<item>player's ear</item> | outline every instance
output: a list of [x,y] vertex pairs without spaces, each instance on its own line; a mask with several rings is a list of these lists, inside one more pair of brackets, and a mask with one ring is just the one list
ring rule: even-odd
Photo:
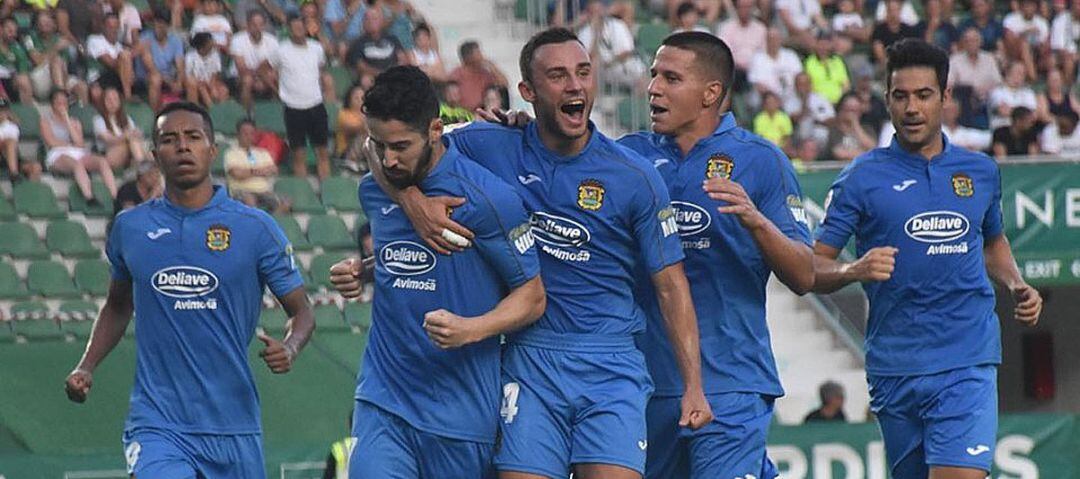
[[533,103],[536,98],[535,92],[530,84],[523,79],[518,85],[518,89],[521,96],[526,102]]
[[431,121],[428,133],[428,140],[430,144],[434,145],[440,142],[443,131],[444,125],[443,121],[440,117],[436,117]]
[[723,100],[725,89],[725,85],[717,79],[707,84],[703,93],[702,102],[703,106],[707,108],[719,103]]

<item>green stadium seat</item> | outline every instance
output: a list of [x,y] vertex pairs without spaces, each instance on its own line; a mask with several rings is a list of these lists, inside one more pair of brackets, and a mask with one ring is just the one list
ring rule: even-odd
[[224,161],[225,156],[229,147],[229,143],[221,142],[217,142],[218,152],[217,156],[215,157],[211,166],[211,173],[218,179],[226,179],[226,171]]
[[80,292],[76,288],[64,265],[54,261],[44,260],[32,262],[28,268],[27,277],[28,289],[35,293],[48,298],[79,298]]
[[12,325],[10,324],[14,321],[0,317],[0,344],[13,342],[14,338],[14,334]]
[[84,215],[95,217],[107,217],[112,215],[114,206],[113,199],[109,193],[107,187],[99,180],[92,180],[92,192],[95,198],[99,201],[100,205],[93,207],[89,206],[78,187],[73,181],[69,187],[68,194],[69,206],[71,211],[86,214]]
[[292,216],[288,214],[279,214],[274,216],[276,222],[281,227],[290,243],[296,251],[310,251],[313,247],[304,233],[296,219]]
[[322,331],[348,331],[349,327],[345,322],[342,315],[342,311],[334,304],[319,305],[314,307],[314,316],[317,330]]
[[253,117],[259,129],[271,131],[280,135],[285,135],[285,128],[283,108],[282,104],[278,101],[256,101],[253,107]]
[[92,323],[99,311],[97,304],[92,301],[84,300],[71,300],[61,303],[58,310],[62,323],[69,322],[85,322]]
[[289,200],[291,204],[291,211],[307,213],[324,213],[325,209],[318,199],[313,189],[306,179],[286,176],[282,176],[275,181],[274,190],[277,194]]
[[130,102],[125,105],[125,110],[135,123],[136,126],[150,138],[153,132],[155,113],[148,104],[140,102]]
[[110,280],[110,268],[107,262],[97,259],[87,259],[76,263],[74,269],[74,280],[76,285],[81,292],[94,296],[102,297],[106,295],[108,291]]
[[342,219],[335,215],[315,215],[310,217],[308,224],[307,235],[309,240],[313,245],[322,247],[326,250],[342,251],[353,250],[357,250],[357,244]]
[[305,284],[305,290],[310,293],[318,292],[320,285],[315,282],[309,270],[301,268],[301,273],[303,280]]
[[[337,102],[329,102],[324,104],[327,111],[328,121],[328,127],[330,132],[335,132],[337,129],[337,121],[339,113],[342,107],[342,104]],[[334,142],[333,135],[331,135],[330,153],[334,154],[333,140]]]
[[39,119],[40,115],[38,109],[34,106],[19,102],[11,104],[11,110],[15,117],[19,119],[20,136],[20,140],[26,140],[35,141],[40,139]]
[[664,23],[647,23],[639,26],[637,34],[637,44],[639,53],[647,60],[647,63],[651,61],[657,50],[663,41],[671,32],[670,27]]
[[[62,319],[60,322],[60,328],[65,333],[73,335],[79,339],[84,339],[89,338],[93,328],[94,320],[95,316],[91,315],[85,319],[80,320],[72,319]],[[60,306],[63,308],[64,304]],[[73,314],[68,313],[69,316]]]
[[647,101],[631,97],[628,97],[621,100],[617,105],[617,116],[619,124],[630,131],[648,130],[651,122],[650,117],[650,110]]
[[366,330],[370,329],[372,322],[372,303],[366,303],[351,301],[345,303],[344,310],[344,317],[346,322],[350,325]]
[[14,208],[10,202],[6,198],[0,197],[0,221],[10,221],[16,219],[17,215]]
[[358,180],[348,177],[334,176],[323,180],[321,190],[322,203],[327,207],[334,209],[340,212],[351,212],[360,211],[361,208],[358,197]]
[[30,294],[24,283],[19,277],[16,271],[12,265],[5,263],[0,263],[0,298],[5,299],[22,299],[28,297]]
[[60,329],[59,323],[53,318],[31,318],[13,321],[12,324],[15,334],[31,340],[38,340],[57,339],[63,337],[63,333]]
[[[48,306],[42,301],[21,301],[12,305],[10,309],[12,319],[19,321],[30,319],[44,319],[48,318],[49,314]],[[13,322],[12,326],[15,327]]]
[[314,284],[325,288],[332,291],[333,287],[329,280],[329,271],[331,266],[343,260],[348,256],[342,253],[325,253],[314,257],[311,261],[311,266],[309,270],[310,275]]
[[248,115],[243,106],[235,100],[229,99],[224,102],[216,104],[210,107],[209,112],[216,132],[231,136],[235,136],[236,132],[236,124],[241,120],[247,117]]
[[67,220],[51,221],[46,229],[46,244],[51,251],[59,253],[65,257],[74,258],[95,258],[100,257],[100,251],[92,244],[86,229],[82,224]]
[[69,107],[69,113],[71,117],[78,119],[83,129],[84,138],[89,139],[94,137],[93,126],[93,119],[99,113],[92,106],[75,104]]
[[[329,73],[334,80],[335,93],[338,100],[344,103],[344,97],[355,81],[353,71],[346,67],[337,65],[328,68]],[[334,121],[332,117],[330,121]]]
[[14,222],[0,223],[0,231],[4,231],[4,239],[0,243],[0,252],[9,254],[13,257],[19,259],[43,259],[49,257],[49,252],[34,230],[29,224]]
[[281,308],[274,308],[272,309],[264,309],[260,317],[259,325],[269,333],[272,337],[276,333],[284,331],[289,319],[287,313]]
[[13,194],[15,209],[17,213],[26,215],[32,218],[43,218],[58,219],[66,217],[66,213],[58,206],[57,199],[51,188],[43,183],[39,182],[23,181],[13,186]]

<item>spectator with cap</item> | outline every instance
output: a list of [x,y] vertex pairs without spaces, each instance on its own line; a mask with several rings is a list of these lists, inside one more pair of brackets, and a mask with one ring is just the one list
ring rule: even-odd
[[135,90],[146,90],[148,97],[148,101],[152,109],[160,109],[162,94],[166,92],[173,95],[179,95],[184,92],[186,67],[184,61],[184,43],[180,36],[170,31],[171,17],[167,11],[160,11],[155,14],[152,20],[152,28],[141,35],[142,53],[135,65]]
[[240,101],[244,108],[251,111],[254,97],[272,95],[277,84],[277,71],[268,61],[276,55],[279,48],[279,42],[274,36],[264,33],[266,22],[266,15],[258,10],[251,10],[247,16],[246,29],[232,36],[229,52],[233,60],[231,74],[240,93]]
[[125,100],[131,98],[134,80],[133,57],[132,50],[121,42],[120,19],[113,13],[105,15],[103,33],[92,35],[88,38],[86,48],[87,56],[91,58],[91,65],[88,69],[88,80],[96,85],[97,94],[91,95],[95,100],[99,100],[101,89],[110,85],[120,89]]
[[309,145],[314,148],[317,160],[316,167],[319,180],[324,179],[330,175],[330,164],[328,148],[328,114],[325,107],[322,89],[314,86],[319,85],[326,62],[325,53],[320,43],[307,37],[304,21],[298,14],[289,17],[289,39],[280,45],[276,55],[271,58],[270,63],[279,73],[278,86],[279,98],[284,105],[284,120],[289,146],[291,150],[293,174],[300,177],[307,176],[307,149]]
[[345,57],[347,65],[354,68],[361,84],[367,88],[373,83],[375,76],[391,67],[408,63],[408,58],[406,52],[398,40],[394,37],[386,34],[386,22],[382,8],[369,8],[364,13],[363,21],[364,33],[350,45]]
[[1059,12],[1054,18],[1050,28],[1050,47],[1054,56],[1064,75],[1065,84],[1072,85],[1076,79],[1077,59],[1077,45],[1080,40],[1080,0],[1071,0],[1068,10]]
[[721,23],[717,31],[717,36],[723,40],[731,49],[735,67],[735,88],[741,91],[749,87],[747,76],[756,53],[765,49],[766,45],[767,28],[764,23],[753,15],[756,0],[735,0],[735,15]]
[[162,196],[164,191],[164,183],[158,166],[155,161],[144,161],[136,165],[136,177],[120,187],[114,202],[113,216],[124,210],[133,208],[145,202]]
[[881,21],[877,22],[871,35],[873,59],[880,68],[884,68],[887,48],[900,39],[917,37],[918,33],[913,25],[906,24],[902,21],[901,14],[902,0],[885,0],[885,18]]
[[272,213],[279,212],[281,203],[272,188],[273,180],[277,177],[278,169],[268,150],[255,146],[256,126],[251,119],[243,119],[236,124],[237,145],[231,147],[225,152],[224,161],[230,195],[249,206],[259,208]]
[[23,103],[32,103],[34,99],[31,83],[29,76],[30,64],[29,57],[25,49],[18,40],[18,24],[13,18],[9,17],[0,21],[0,82],[10,98],[15,99]]
[[[631,31],[624,22],[607,14],[606,8],[601,0],[588,0],[585,15],[587,22],[578,33],[579,40],[590,53],[594,68],[598,69],[602,81],[606,84],[628,89],[644,88],[647,68],[637,54],[634,37]],[[487,85],[476,90],[476,95],[472,97],[473,92],[464,90],[469,88],[466,83],[458,79],[463,87],[465,106],[472,108],[479,106],[482,101],[482,94]],[[502,81],[500,86],[505,86],[506,81]]]
[[819,388],[819,397],[822,405],[817,409],[809,413],[804,419],[804,423],[817,422],[827,422],[831,421],[840,422],[847,422],[843,409],[845,394],[843,387],[838,383],[830,380],[822,384]]
[[439,83],[444,82],[447,78],[447,73],[438,48],[437,42],[433,34],[429,25],[425,23],[421,23],[414,28],[413,37],[414,48],[410,51],[410,63],[421,69],[434,82]]
[[843,58],[835,52],[833,34],[829,32],[822,32],[815,43],[811,54],[807,56],[804,62],[804,71],[809,77],[814,91],[821,95],[832,103],[836,103],[844,92],[848,90],[850,83],[848,71]]
[[222,64],[220,56],[210,33],[202,32],[194,35],[191,40],[192,50],[188,52],[184,60],[185,68],[186,89],[188,101],[202,105],[206,108],[226,100],[229,96],[228,89],[222,78]]
[[[474,41],[464,41],[459,48],[459,56],[462,64],[449,74],[449,80],[457,84],[460,95],[460,99],[455,106],[459,106],[469,111],[482,106],[484,91],[490,87],[506,88],[508,84],[506,75],[492,62],[484,56],[478,43]],[[444,101],[450,100],[444,96]]]
[[1045,154],[1056,154],[1075,157],[1080,154],[1080,128],[1076,128],[1080,117],[1076,112],[1068,111],[1054,115],[1054,121],[1044,127],[1039,140],[1040,150]]

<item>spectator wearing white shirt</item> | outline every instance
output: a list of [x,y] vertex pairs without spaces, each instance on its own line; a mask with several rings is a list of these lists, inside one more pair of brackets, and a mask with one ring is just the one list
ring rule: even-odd
[[803,139],[808,138],[815,139],[818,145],[824,144],[828,140],[829,124],[835,117],[835,109],[829,101],[813,91],[811,81],[805,73],[801,72],[795,77],[794,84],[795,94],[787,97],[784,102],[783,109],[790,117],[795,127],[794,137]]
[[1075,82],[1077,65],[1077,44],[1080,40],[1080,0],[1072,0],[1069,10],[1060,12],[1053,20],[1050,30],[1050,47],[1065,75],[1065,83],[1071,85]]
[[142,162],[146,157],[143,135],[130,116],[126,114],[119,92],[114,88],[106,88],[98,112],[93,119],[93,132],[96,142],[96,149],[105,155],[105,159],[113,169],[121,170],[126,168],[133,163],[137,164]]
[[1008,125],[1011,112],[1015,107],[1022,106],[1032,111],[1037,109],[1037,98],[1034,91],[1025,84],[1025,68],[1023,64],[1013,63],[1008,66],[1005,78],[1005,83],[992,91],[990,95],[989,104],[992,113],[991,118],[991,130],[999,127]]
[[93,59],[96,64],[91,66],[88,73],[88,80],[97,84],[90,96],[96,100],[100,99],[101,90],[106,86],[115,86],[120,89],[125,100],[131,97],[134,80],[134,70],[131,50],[123,45],[120,40],[120,18],[114,14],[107,14],[104,19],[103,33],[92,35],[88,38],[86,48],[87,55]]
[[[920,19],[918,14],[910,0],[903,0],[900,11],[900,16],[901,22],[909,26],[913,26],[919,23]],[[887,9],[886,2],[882,1],[879,1],[876,8],[874,18],[878,22],[883,22],[887,15]]]
[[119,22],[119,41],[126,46],[133,46],[138,40],[142,25],[141,17],[137,8],[124,0],[107,0],[103,6],[103,12],[107,15],[111,13],[117,15]]
[[855,10],[854,0],[839,0],[838,5],[838,12],[832,16],[830,27],[836,35],[836,52],[844,57],[851,51],[855,43],[865,43],[869,41],[872,28],[865,23],[860,13]]
[[246,29],[232,36],[229,52],[233,59],[231,76],[236,79],[241,104],[247,109],[251,109],[254,95],[266,96],[274,94],[277,82],[277,72],[268,61],[278,54],[279,42],[275,37],[264,33],[266,18],[265,14],[258,10],[248,11]]
[[954,99],[950,98],[945,103],[942,113],[942,129],[951,144],[975,151],[988,152],[991,146],[992,136],[991,131],[966,127],[959,124],[960,110],[958,103]]
[[1018,59],[1025,65],[1028,78],[1033,81],[1037,78],[1036,59],[1045,67],[1045,61],[1049,59],[1049,25],[1045,18],[1038,14],[1039,5],[1037,0],[1020,0],[1019,11],[1013,11],[1004,17],[1003,24],[1005,33],[1003,37],[1007,58]]
[[227,52],[229,44],[230,38],[233,32],[231,24],[227,17],[222,14],[223,9],[221,0],[202,0],[201,8],[201,12],[195,15],[192,23],[190,32],[192,36],[198,33],[205,32],[211,34],[215,43],[221,51]]
[[589,20],[579,33],[578,38],[589,52],[595,67],[601,67],[601,78],[605,83],[626,88],[636,88],[644,86],[647,68],[637,54],[635,47],[634,37],[629,28],[624,22],[614,17],[608,16],[602,0],[589,0],[586,14]]
[[823,15],[820,0],[776,0],[776,7],[783,26],[786,28],[789,45],[796,47],[807,47],[813,44],[818,31],[827,30],[829,25]]
[[1080,130],[1077,126],[1080,116],[1074,112],[1068,112],[1055,116],[1055,121],[1047,125],[1040,135],[1039,142],[1041,151],[1046,154],[1057,154],[1067,156],[1080,156]]
[[735,0],[735,16],[721,23],[717,31],[717,36],[727,43],[732,52],[735,66],[735,89],[743,90],[748,86],[747,75],[754,57],[756,53],[765,49],[766,44],[767,28],[764,23],[753,16],[755,0]]
[[444,82],[447,78],[447,73],[439,51],[437,43],[429,25],[425,23],[421,23],[415,27],[413,34],[414,48],[410,50],[410,59],[411,63],[421,69],[434,82]]
[[193,36],[191,40],[192,51],[188,52],[184,61],[186,68],[186,89],[188,100],[194,103],[198,103],[208,108],[214,104],[225,101],[228,97],[228,89],[221,78],[222,70],[222,62],[211,35],[204,31]]
[[302,177],[307,175],[306,148],[309,144],[314,147],[317,157],[317,174],[320,179],[324,179],[330,175],[330,165],[327,147],[328,139],[328,118],[320,85],[321,72],[325,64],[325,52],[319,42],[308,38],[303,18],[297,15],[290,15],[288,22],[289,39],[281,44],[276,55],[271,58],[271,65],[279,72],[278,87],[279,98],[284,104],[284,118],[289,145],[293,156],[293,174]]
[[949,83],[951,87],[969,87],[972,92],[972,100],[976,104],[984,106],[988,100],[990,93],[1002,83],[1002,77],[993,54],[982,49],[983,38],[976,28],[972,27],[962,32],[959,44],[961,49],[950,56]]
[[760,96],[766,92],[771,92],[782,98],[790,96],[793,91],[795,76],[803,70],[803,65],[797,54],[792,50],[781,46],[782,40],[781,34],[778,29],[770,28],[767,33],[765,50],[757,53],[752,60],[750,69],[748,73],[748,81],[753,85],[756,95],[752,95],[747,99],[755,110],[760,101]]

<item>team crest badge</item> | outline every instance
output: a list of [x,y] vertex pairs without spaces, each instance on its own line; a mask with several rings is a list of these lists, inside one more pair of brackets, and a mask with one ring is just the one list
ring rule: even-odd
[[973,195],[974,191],[973,181],[970,176],[963,173],[955,173],[952,177],[952,186],[956,195],[960,197],[970,197]]
[[230,229],[226,225],[216,224],[210,226],[206,233],[206,239],[208,248],[212,251],[224,251],[228,249],[230,245],[231,233]]
[[725,154],[717,153],[710,157],[707,164],[706,179],[710,179],[714,177],[719,177],[725,179],[731,179],[734,164],[733,159]]
[[599,181],[593,179],[589,179],[584,181],[579,185],[577,202],[578,206],[585,210],[592,211],[598,210],[602,207],[605,195],[605,189]]

